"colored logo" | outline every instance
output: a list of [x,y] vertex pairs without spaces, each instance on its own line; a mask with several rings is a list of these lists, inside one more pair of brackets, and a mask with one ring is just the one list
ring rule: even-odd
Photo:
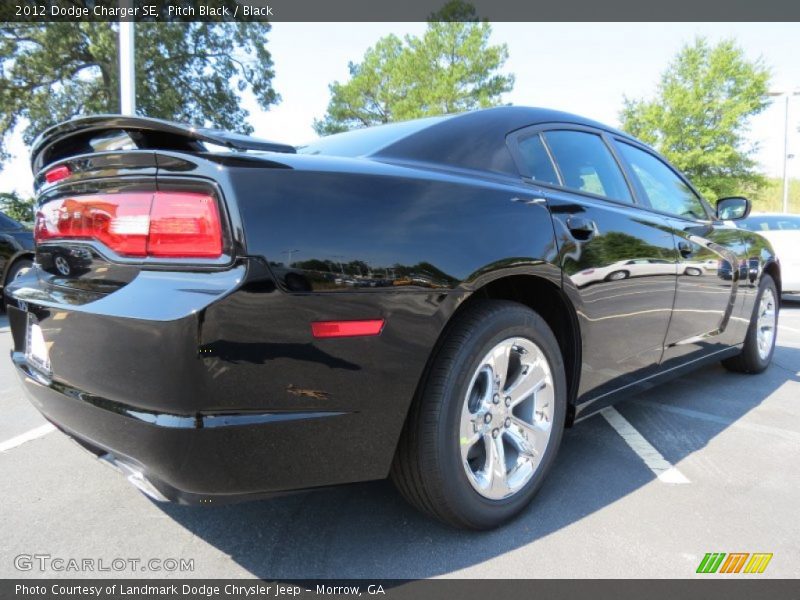
[[751,574],[763,573],[774,555],[771,553],[706,553],[704,557],[697,568],[696,573],[711,574],[717,573],[724,574],[753,573]]

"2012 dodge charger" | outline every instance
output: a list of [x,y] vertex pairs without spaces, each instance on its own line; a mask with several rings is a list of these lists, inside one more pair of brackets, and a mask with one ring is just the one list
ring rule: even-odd
[[[43,132],[31,152],[38,196],[36,266],[9,287],[14,362],[35,406],[61,430],[121,467],[135,484],[155,498],[193,504],[255,498],[281,492],[390,477],[412,505],[457,527],[489,528],[510,518],[528,505],[552,465],[564,428],[631,392],[715,360],[736,371],[758,373],[767,367],[773,354],[781,283],[779,264],[766,240],[729,222],[747,216],[750,202],[743,198],[722,198],[713,210],[682,175],[655,152],[624,133],[573,115],[543,109],[504,107],[336,134],[299,149],[247,137],[139,117],[103,116],[74,119]],[[710,260],[738,265],[727,279],[702,267]]]

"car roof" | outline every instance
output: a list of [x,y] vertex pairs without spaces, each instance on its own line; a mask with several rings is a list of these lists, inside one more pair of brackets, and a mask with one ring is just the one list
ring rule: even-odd
[[350,156],[368,156],[380,159],[435,163],[470,169],[487,170],[518,176],[518,171],[506,146],[507,134],[527,127],[549,123],[564,123],[595,128],[634,141],[630,135],[598,122],[570,113],[544,108],[516,106],[502,106],[437,117],[432,117],[357,130],[326,137],[307,145],[305,152]]
[[800,218],[800,214],[791,213],[773,212],[751,212],[747,218],[756,217],[779,217],[783,218],[787,217],[792,218]]

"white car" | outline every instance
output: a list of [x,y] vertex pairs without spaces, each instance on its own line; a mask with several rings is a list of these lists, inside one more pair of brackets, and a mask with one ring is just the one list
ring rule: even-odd
[[800,293],[800,215],[777,213],[753,213],[745,219],[735,222],[738,227],[759,233],[771,243],[780,262],[781,268],[782,292],[787,293]]
[[643,258],[619,261],[605,267],[587,269],[571,275],[572,282],[579,288],[592,283],[603,281],[615,281],[635,277],[658,275],[677,275],[679,269],[683,269],[682,273],[687,275],[698,276],[703,274],[701,263],[683,264],[679,266],[676,262],[658,258]]

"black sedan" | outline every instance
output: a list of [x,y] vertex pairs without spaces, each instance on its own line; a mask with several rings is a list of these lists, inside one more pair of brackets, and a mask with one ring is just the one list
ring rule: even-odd
[[2,302],[2,290],[21,273],[32,266],[34,253],[34,242],[33,235],[29,228],[4,213],[0,212],[0,310],[4,306]]
[[[15,345],[12,358],[35,406],[65,433],[123,468],[132,482],[154,498],[185,503],[214,503],[391,476],[404,497],[423,511],[458,527],[490,528],[512,517],[529,503],[552,465],[565,428],[625,395],[715,360],[733,370],[757,374],[769,366],[774,348],[781,284],[780,266],[765,238],[723,223],[748,216],[746,198],[722,198],[713,210],[681,174],[651,149],[621,132],[570,114],[534,108],[504,107],[370,128],[327,137],[299,149],[243,136],[138,117],[102,116],[72,120],[48,130],[35,142],[32,158],[38,195],[36,267],[11,284],[9,314]],[[702,267],[713,262],[750,265],[725,279]]]

